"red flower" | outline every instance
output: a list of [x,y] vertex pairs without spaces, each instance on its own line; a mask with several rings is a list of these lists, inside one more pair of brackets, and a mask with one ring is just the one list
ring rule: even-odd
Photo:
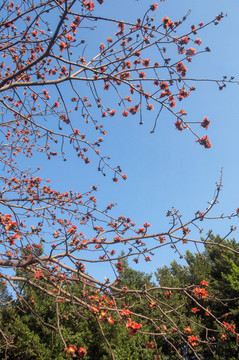
[[140,52],[137,50],[135,50],[134,55],[139,57],[140,56]]
[[169,106],[172,107],[172,108],[176,106],[176,101],[173,99],[171,99],[169,103]]
[[196,29],[195,25],[192,25],[191,27],[191,31],[192,30],[195,35],[196,33]]
[[223,323],[226,328],[226,330],[232,333],[235,333],[236,328],[235,324],[230,324],[226,322],[223,321]]
[[204,288],[196,287],[193,292],[195,297],[202,299],[206,298],[208,295],[208,293]]
[[125,109],[122,113],[122,116],[127,117],[128,115],[128,113]]
[[143,234],[143,236],[146,232],[147,231],[143,228],[140,228],[135,232],[140,235],[141,234]]
[[206,148],[211,148],[212,145],[209,140],[208,136],[205,136],[201,137],[202,138],[196,140],[196,142],[200,142],[198,143],[202,145]]
[[178,41],[179,46],[180,45],[185,45],[183,44],[187,45],[189,41],[189,40],[188,36],[186,36],[182,38]]
[[182,230],[184,236],[187,236],[188,235],[190,231],[187,227],[183,227]]
[[182,109],[179,111],[180,115],[187,115],[187,114],[184,109]]
[[154,348],[154,346],[152,342],[147,342],[143,345],[147,348],[148,347],[152,349]]
[[150,59],[146,59],[141,63],[146,67],[148,67],[150,62]]
[[208,282],[204,280],[202,280],[200,284],[202,286],[208,286]]
[[209,126],[210,122],[210,119],[209,121],[207,117],[204,117],[202,123],[201,121],[201,126],[207,130]]
[[166,291],[164,295],[166,299],[169,299],[170,298],[172,293],[170,292],[172,291],[167,290],[169,291]]
[[66,46],[67,45],[63,42],[62,41],[59,45],[60,49],[61,52],[65,50]]
[[69,347],[64,349],[68,352],[66,353],[73,354],[75,353],[77,349],[75,345],[69,345]]
[[198,345],[198,337],[197,337],[193,335],[191,335],[188,339],[188,340],[191,344],[193,347]]
[[122,310],[121,315],[121,317],[128,318],[130,316],[131,312],[130,310],[124,309],[126,310]]
[[154,110],[154,108],[152,104],[147,104],[147,110]]
[[109,112],[109,116],[113,117],[116,113],[116,110],[110,110]]
[[68,34],[69,35],[66,35],[67,40],[70,42],[72,42],[74,39],[72,35]]
[[100,50],[103,51],[105,47],[105,46],[102,42],[100,45]]
[[115,266],[119,273],[120,272],[124,272],[124,269],[122,263],[118,261],[116,265],[115,263]]
[[187,69],[183,63],[182,62],[178,62],[176,66],[176,68],[177,72],[181,73],[182,77],[185,77]]
[[35,276],[33,277],[37,279],[41,277],[41,273],[43,273],[39,270],[38,270],[35,275]]
[[193,42],[200,46],[202,43],[201,39],[198,38]]
[[154,4],[150,6],[150,10],[154,11],[158,8],[158,4],[156,3],[154,3]]
[[174,25],[173,21],[168,18],[169,17],[165,17],[162,19],[163,25],[163,26],[165,29],[168,28],[172,29]]
[[78,355],[81,357],[84,357],[87,353],[86,349],[84,347],[80,347],[78,351]]
[[192,330],[188,325],[184,330],[185,334],[189,335],[192,334]]
[[166,82],[161,82],[160,84],[160,88],[163,90],[168,90],[168,83]]
[[139,78],[145,78],[145,76],[146,76],[144,72],[139,72]]
[[178,120],[175,122],[175,126],[177,130],[182,131],[184,129],[182,125],[183,124],[182,121]]
[[142,324],[139,324],[131,321],[131,319],[128,320],[130,321],[126,324],[126,328],[130,327],[128,328],[130,328],[130,332],[129,335],[135,335],[135,334],[142,326]]
[[184,98],[188,97],[190,93],[188,92],[183,88],[181,89],[180,90],[178,95],[178,99],[181,100]]
[[196,52],[196,50],[194,48],[190,48],[186,50],[186,55],[189,56],[194,56]]
[[90,0],[89,0],[88,4],[87,2],[84,2],[84,5],[87,11],[88,9],[89,11],[93,10],[95,6],[93,2]]
[[194,315],[195,314],[200,311],[199,309],[195,307],[196,308],[192,308],[191,311]]
[[135,105],[137,106],[131,107],[128,109],[131,114],[134,115],[138,112],[138,107],[140,106]]

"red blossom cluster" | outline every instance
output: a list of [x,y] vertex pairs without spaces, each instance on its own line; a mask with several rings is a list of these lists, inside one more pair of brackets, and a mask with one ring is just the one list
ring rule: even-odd
[[126,328],[130,328],[129,336],[130,335],[135,335],[138,330],[141,329],[142,326],[143,325],[135,322],[132,322],[130,318],[129,321],[126,325]]

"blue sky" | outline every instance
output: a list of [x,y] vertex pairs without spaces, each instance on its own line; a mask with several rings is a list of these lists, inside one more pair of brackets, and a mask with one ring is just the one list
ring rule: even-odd
[[[167,113],[162,113],[155,134],[150,134],[153,124],[151,112],[147,112],[142,126],[139,125],[139,120],[136,116],[125,118],[118,116],[105,119],[105,126],[108,133],[102,146],[102,153],[111,156],[113,165],[120,165],[128,177],[128,181],[121,181],[117,184],[113,182],[111,174],[106,177],[97,172],[97,164],[85,165],[73,155],[68,156],[68,160],[64,162],[55,158],[48,162],[41,157],[36,161],[42,169],[42,177],[52,178],[52,185],[61,191],[71,189],[81,192],[87,191],[91,185],[99,186],[98,201],[102,207],[111,203],[119,204],[113,211],[115,216],[124,215],[129,217],[140,226],[146,222],[151,223],[153,233],[168,230],[168,219],[164,216],[172,206],[179,210],[185,220],[190,219],[197,210],[204,211],[212,197],[215,189],[215,183],[219,180],[221,167],[224,167],[223,189],[220,197],[220,201],[213,214],[232,213],[239,205],[238,135],[239,131],[238,114],[238,85],[229,84],[223,91],[219,91],[216,83],[194,83],[196,91],[184,102],[183,107],[194,121],[201,121],[205,115],[212,121],[207,133],[199,129],[201,135],[208,134],[213,145],[211,149],[204,149],[187,130],[180,132],[176,130],[174,125],[175,119]],[[239,8],[238,0],[223,1],[219,0],[167,1],[158,3],[158,10],[153,13],[157,18],[156,22],[160,23],[162,17],[167,16],[174,21],[181,19],[191,8],[191,13],[182,29],[190,29],[191,25],[209,21],[221,12],[228,14],[217,26],[212,25],[198,33],[203,42],[202,47],[210,46],[211,52],[202,54],[194,59],[187,74],[189,77],[215,79],[220,79],[225,75],[239,79],[238,68],[238,32],[237,28]],[[102,6],[96,4],[95,15],[133,22],[143,14],[153,2],[145,0],[105,0]],[[95,31],[87,32],[85,40],[89,44],[85,51],[86,57],[98,51],[100,43],[105,41],[115,31],[115,26],[98,21],[92,24],[98,26]],[[157,253],[150,262],[141,262],[136,269],[150,272],[174,259],[179,260],[178,256],[168,248]],[[238,218],[233,220],[209,223],[205,228],[223,236],[227,233],[231,225],[237,226]],[[88,271],[96,271],[94,266],[87,266]],[[99,275],[106,276],[105,270],[101,268]],[[198,232],[191,233],[200,238]],[[233,237],[238,238],[238,230]]]

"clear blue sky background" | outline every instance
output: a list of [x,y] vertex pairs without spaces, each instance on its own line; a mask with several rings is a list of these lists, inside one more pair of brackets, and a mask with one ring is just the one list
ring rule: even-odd
[[[173,206],[183,214],[183,219],[190,219],[197,210],[204,211],[214,192],[216,182],[219,178],[221,167],[224,166],[223,190],[220,197],[220,203],[215,209],[214,214],[231,213],[239,206],[239,190],[238,143],[239,125],[238,112],[239,86],[230,84],[223,91],[219,91],[215,83],[195,83],[197,90],[183,104],[192,120],[201,121],[205,115],[212,121],[208,131],[213,145],[211,149],[205,149],[195,142],[194,138],[186,131],[179,133],[174,126],[175,119],[170,114],[164,113],[154,134],[150,134],[153,124],[151,112],[147,112],[143,127],[138,124],[139,120],[136,116],[125,118],[118,116],[105,120],[105,126],[108,133],[102,146],[102,153],[111,156],[113,165],[121,165],[128,178],[127,182],[121,181],[117,184],[113,182],[111,174],[105,177],[98,173],[96,164],[85,165],[73,155],[68,157],[67,163],[57,159],[47,162],[43,159],[38,159],[44,176],[52,179],[52,185],[62,191],[70,189],[81,192],[87,191],[91,185],[99,185],[98,202],[103,207],[110,203],[119,203],[113,212],[114,216],[124,215],[129,217],[140,226],[145,222],[151,223],[153,233],[168,230],[168,220],[164,215]],[[238,22],[239,4],[238,0],[223,1],[219,0],[180,0],[167,0],[163,2],[158,2],[158,10],[151,14],[157,16],[156,23],[160,23],[162,17],[167,16],[175,21],[181,19],[191,8],[191,14],[183,28],[190,29],[191,25],[209,21],[222,11],[228,15],[216,26],[212,25],[198,34],[203,42],[203,47],[209,46],[211,51],[195,58],[187,74],[189,77],[220,79],[225,75],[239,77],[238,64],[239,51],[238,42]],[[137,18],[141,17],[153,2],[146,0],[105,0],[103,5],[96,4],[95,14],[116,19],[135,22]],[[85,53],[86,58],[92,51],[98,54],[99,44],[117,30],[114,25],[97,22],[98,29],[91,32],[85,40],[90,43]],[[149,272],[175,259],[180,261],[171,248],[161,250],[153,257],[153,261],[146,263],[142,260],[137,269]],[[229,221],[213,222],[204,227],[224,236],[232,225],[238,226],[238,218]],[[105,276],[106,269],[102,268],[98,274]],[[87,270],[95,272],[95,267],[87,266]],[[205,131],[201,128],[200,135],[206,135]],[[238,239],[238,230],[233,235]],[[191,233],[200,238],[197,232]]]

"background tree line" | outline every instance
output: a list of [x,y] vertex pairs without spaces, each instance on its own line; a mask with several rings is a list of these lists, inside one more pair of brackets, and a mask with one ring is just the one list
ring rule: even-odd
[[[123,261],[124,271],[117,280],[121,289],[136,289],[149,288],[155,286],[177,288],[198,285],[204,281],[209,295],[209,299],[198,299],[198,305],[180,292],[157,290],[155,296],[159,304],[162,298],[161,307],[156,308],[152,298],[150,307],[140,295],[133,294],[127,297],[121,296],[121,307],[139,313],[146,332],[148,324],[144,319],[154,310],[152,321],[161,317],[164,336],[157,337],[142,333],[129,336],[129,329],[122,325],[121,321],[115,321],[113,327],[104,319],[104,315],[100,318],[93,313],[89,318],[81,311],[76,318],[74,305],[59,301],[58,305],[61,322],[61,332],[65,339],[79,346],[87,348],[87,354],[81,357],[88,359],[99,359],[106,360],[111,359],[107,342],[109,340],[116,360],[177,359],[173,346],[178,347],[186,360],[196,359],[195,355],[185,341],[194,333],[198,339],[198,353],[201,359],[227,359],[230,353],[230,360],[237,360],[239,347],[235,331],[239,324],[239,259],[233,252],[217,247],[214,243],[222,243],[227,246],[237,249],[239,245],[235,240],[223,240],[218,236],[211,236],[210,240],[214,246],[207,246],[205,252],[194,254],[188,251],[185,258],[186,266],[174,261],[168,266],[158,268],[153,281],[153,275],[132,269],[128,264],[127,259]],[[56,360],[65,359],[66,353],[69,358],[78,358],[82,356],[63,350],[59,332],[55,331],[56,317],[55,307],[57,301],[28,285],[15,282],[16,287],[21,296],[13,299],[7,288],[5,283],[1,280],[1,299],[0,328],[5,330],[5,335],[9,347],[4,346],[5,340],[1,339],[0,355],[1,359],[23,360]],[[215,324],[206,311],[212,312],[216,318],[222,320],[225,325],[224,333],[217,337],[215,331]],[[72,287],[72,294],[76,295],[85,291],[91,291],[92,297],[100,297],[100,290],[93,292],[91,288],[85,288],[80,284],[75,283]],[[175,337],[171,348],[168,341],[163,339],[169,335]],[[211,335],[210,328],[214,328],[214,336]],[[182,336],[179,336],[176,327],[180,329]],[[103,328],[103,337],[98,324]],[[200,340],[206,337],[209,343]],[[194,324],[202,325],[201,333],[198,326]]]

